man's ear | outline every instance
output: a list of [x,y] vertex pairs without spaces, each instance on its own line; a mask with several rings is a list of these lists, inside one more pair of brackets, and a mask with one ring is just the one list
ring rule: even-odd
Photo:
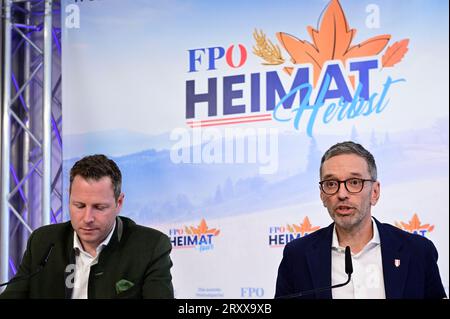
[[371,201],[370,201],[372,206],[375,206],[379,199],[380,195],[380,183],[381,182],[377,181],[373,183],[373,185],[371,193]]
[[120,212],[121,207],[122,208],[124,200],[124,193],[121,193],[116,201],[116,207]]

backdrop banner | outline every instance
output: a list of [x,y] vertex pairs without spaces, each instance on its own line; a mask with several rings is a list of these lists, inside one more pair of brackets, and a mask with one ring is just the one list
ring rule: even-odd
[[285,244],[327,226],[332,222],[319,197],[319,167],[322,154],[334,143],[350,140],[361,143],[375,155],[382,196],[372,212],[377,219],[432,240],[438,249],[441,276],[448,295],[449,269],[449,81],[448,1],[398,0],[360,1],[354,0],[234,1],[63,0],[62,5],[62,72],[64,164],[64,217],[68,219],[68,172],[75,161],[88,154],[103,153],[113,158],[122,170],[125,202],[122,214],[168,235],[172,241],[173,281],[176,298],[270,298],[274,296],[277,271]]

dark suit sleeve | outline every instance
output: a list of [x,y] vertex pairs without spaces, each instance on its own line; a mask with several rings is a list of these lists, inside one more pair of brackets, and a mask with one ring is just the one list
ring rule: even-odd
[[30,236],[27,243],[27,247],[18,270],[13,280],[17,280],[16,282],[12,282],[8,285],[6,289],[0,296],[1,299],[25,299],[29,297],[30,278],[24,279],[19,279],[20,277],[27,276],[31,273],[32,251],[31,253],[32,241],[35,233],[33,232]]
[[444,289],[439,272],[438,265],[437,266],[438,254],[437,249],[431,241],[427,241],[428,244],[426,258],[427,258],[426,262],[425,287],[425,298],[429,298],[436,299],[446,298],[445,290]]
[[170,274],[170,269],[172,266],[172,262],[170,258],[170,254],[172,247],[169,239],[166,235],[162,234],[159,237],[154,249],[151,260],[146,271],[143,286],[143,298],[174,298],[171,273]]
[[283,251],[283,257],[281,262],[279,266],[277,279],[276,283],[276,287],[275,298],[279,298],[294,293],[294,289],[292,285],[293,280],[292,276],[293,274],[291,270],[291,266],[290,265],[292,261],[290,256],[290,252],[289,245],[286,245]]

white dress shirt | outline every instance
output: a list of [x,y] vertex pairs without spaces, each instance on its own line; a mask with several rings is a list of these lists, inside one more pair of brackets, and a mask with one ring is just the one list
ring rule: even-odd
[[[352,259],[353,271],[350,283],[342,287],[332,289],[332,295],[333,299],[386,299],[382,264],[381,247],[379,233],[374,220],[372,220],[373,233],[373,237],[358,254],[352,254]],[[346,282],[348,276],[345,272],[345,247],[341,247],[339,244],[335,227],[334,226],[332,244],[332,285]]]
[[72,295],[72,299],[88,299],[88,284],[90,271],[90,267],[98,263],[98,259],[99,255],[103,249],[109,242],[111,238],[116,225],[116,221],[106,239],[96,248],[96,256],[94,257],[90,254],[84,250],[75,231],[74,232],[74,243],[73,247],[75,251],[75,262],[76,260],[75,268],[74,285]]

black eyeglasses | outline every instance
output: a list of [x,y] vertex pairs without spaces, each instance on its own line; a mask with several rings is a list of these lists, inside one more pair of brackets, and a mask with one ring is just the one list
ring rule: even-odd
[[375,182],[375,180],[369,179],[351,178],[343,181],[335,180],[326,180],[319,182],[321,190],[328,195],[334,195],[339,191],[341,183],[344,183],[346,190],[350,193],[358,193],[362,191],[364,187],[364,182]]

